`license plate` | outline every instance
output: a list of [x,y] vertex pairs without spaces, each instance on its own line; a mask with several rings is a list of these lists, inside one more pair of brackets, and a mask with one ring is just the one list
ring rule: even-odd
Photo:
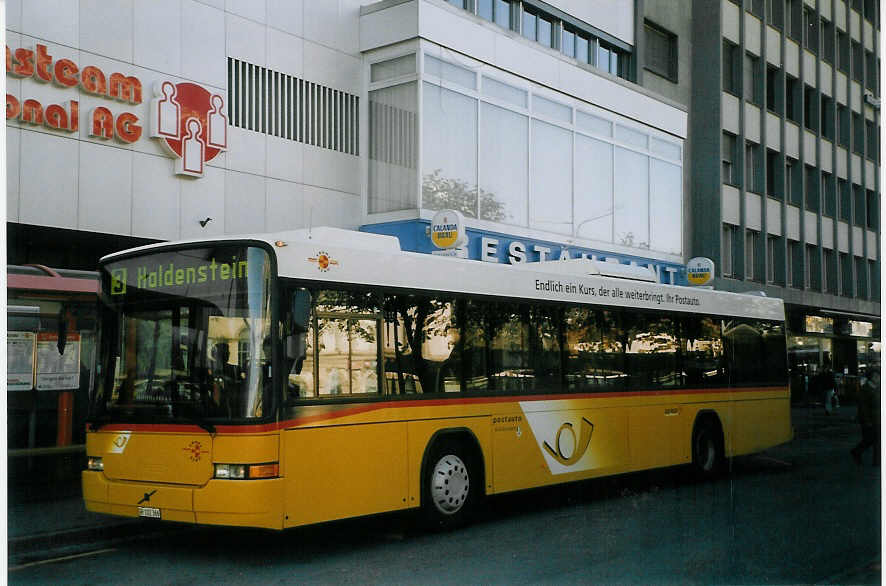
[[161,513],[159,508],[149,507],[138,507],[138,513],[139,517],[152,518],[157,519],[161,519]]

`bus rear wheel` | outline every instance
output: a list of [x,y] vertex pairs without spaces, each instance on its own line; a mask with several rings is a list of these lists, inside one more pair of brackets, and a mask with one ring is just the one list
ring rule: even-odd
[[465,448],[461,442],[450,440],[442,440],[434,443],[428,454],[426,472],[423,480],[422,511],[426,525],[432,529],[450,529],[463,525],[469,517],[476,502],[479,478],[471,452]]
[[692,444],[692,460],[694,469],[698,476],[705,479],[713,477],[721,470],[723,461],[723,440],[721,431],[711,418],[705,418],[698,422],[693,433]]

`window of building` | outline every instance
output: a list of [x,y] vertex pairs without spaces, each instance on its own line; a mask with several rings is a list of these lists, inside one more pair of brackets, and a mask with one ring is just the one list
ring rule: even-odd
[[875,260],[868,260],[869,267],[871,296],[871,300],[880,302],[881,298],[880,289],[881,287],[879,265],[880,266],[879,262]]
[[836,126],[837,143],[841,146],[848,148],[850,144],[850,139],[851,135],[850,130],[850,123],[849,108],[844,105],[838,104],[836,110],[837,115]]
[[818,102],[818,96],[816,88],[806,85],[804,87],[804,124],[807,129],[814,131],[818,129],[818,120],[819,110],[817,102]]
[[786,180],[785,184],[786,194],[786,202],[799,206],[803,198],[799,161],[790,158],[786,158],[785,168]]
[[762,19],[764,12],[764,0],[746,0],[745,5],[747,10],[756,16]]
[[877,193],[872,190],[866,190],[866,198],[867,202],[866,209],[867,227],[873,230],[877,229],[879,225],[879,209]]
[[852,266],[849,254],[843,253],[839,253],[839,260],[841,280],[841,285],[840,294],[845,297],[852,297],[853,293],[853,283]]
[[829,173],[822,172],[821,177],[821,196],[824,203],[824,214],[832,218],[836,216],[836,192],[834,182],[834,176]]
[[768,235],[766,240],[767,252],[767,283],[773,284],[776,283],[777,275],[777,270],[778,246],[780,238],[778,236]]
[[745,276],[746,280],[759,280],[759,276],[757,264],[757,249],[759,241],[759,232],[748,229],[745,234]]
[[736,136],[728,133],[724,132],[722,136],[722,144],[721,148],[722,162],[722,180],[724,184],[737,185],[737,178],[735,170],[735,162],[737,157],[736,146]]
[[815,53],[818,51],[818,20],[814,9],[804,5],[803,10],[803,44],[805,48]]
[[813,166],[806,165],[804,168],[805,174],[806,196],[805,201],[807,210],[818,212],[820,203],[819,198],[820,194],[818,169]]
[[852,211],[851,192],[849,182],[844,179],[838,179],[839,218],[842,221],[850,222],[851,220]]
[[553,26],[552,17],[528,7],[524,5],[521,31],[524,37],[537,42],[547,47],[553,47]]
[[783,178],[780,172],[782,168],[780,164],[781,156],[779,152],[767,149],[766,152],[766,173],[767,195],[771,197],[780,198],[782,190],[781,186]]
[[877,87],[876,80],[877,82],[877,62],[873,52],[865,51],[864,57],[865,61],[865,87],[871,90],[875,90]]
[[745,149],[745,187],[747,191],[758,193],[762,193],[762,171],[761,146],[751,142],[746,142]]
[[788,247],[786,281],[786,286],[791,287],[800,288],[802,281],[802,250],[798,241],[788,240]]
[[865,259],[861,257],[855,257],[856,273],[856,279],[857,283],[856,292],[856,297],[863,299],[868,299],[868,290],[867,283],[868,279],[867,270],[867,263]]
[[771,26],[780,29],[783,27],[784,17],[784,3],[780,0],[765,0],[766,15],[766,19]]
[[575,50],[576,33],[568,28],[564,27],[561,32],[560,50],[564,54],[570,57],[575,58],[576,55]]
[[761,62],[759,58],[749,53],[745,53],[743,64],[743,96],[745,100],[757,104],[761,104],[761,92],[762,88],[761,81],[760,64]]
[[799,80],[789,75],[786,75],[785,90],[785,106],[787,118],[799,124],[802,105],[800,94],[800,87]]
[[835,26],[829,21],[822,19],[821,24],[822,36],[821,34],[822,48],[822,59],[833,65],[835,58]]
[[802,29],[802,19],[801,6],[802,0],[785,0],[785,31],[787,35],[795,41],[799,41]]
[[852,186],[854,210],[854,224],[857,226],[864,226],[866,221],[865,198],[864,190],[860,185],[853,184]]
[[862,117],[860,113],[852,112],[851,116],[852,120],[853,146],[853,152],[860,155],[864,154],[865,137],[864,136],[864,126],[862,121]]
[[783,95],[783,87],[781,81],[780,71],[777,67],[767,66],[766,93],[766,106],[768,110],[778,114],[782,114],[784,100]]
[[851,41],[852,77],[854,80],[861,81],[864,73],[864,66],[863,49],[861,43],[855,41]]
[[828,293],[834,294],[838,293],[837,279],[838,275],[836,264],[836,256],[834,251],[830,249],[823,249],[823,279],[824,291]]
[[722,78],[723,90],[736,95],[739,93],[739,62],[738,58],[739,52],[739,48],[735,45],[724,41],[722,48]]
[[821,287],[820,260],[818,252],[818,247],[810,244],[806,246],[806,256],[804,270],[804,287],[815,291],[819,291]]
[[836,40],[837,68],[845,73],[849,73],[850,61],[850,39],[848,33],[838,30]]
[[834,102],[832,98],[822,93],[820,96],[820,100],[821,106],[820,111],[821,129],[823,137],[833,141],[835,137],[835,119]]
[[476,0],[477,14],[484,19],[495,23],[504,28],[512,28],[512,23],[511,15],[512,9],[512,3],[508,0]]
[[866,136],[866,155],[869,160],[877,160],[878,156],[878,135],[874,121],[870,120],[865,120]]
[[879,5],[879,2],[872,0],[864,0],[864,18],[870,22],[875,24]]
[[722,246],[721,256],[722,276],[734,278],[736,275],[736,268],[738,265],[736,255],[741,247],[735,243],[740,231],[733,225],[723,223],[721,247]]
[[677,36],[663,28],[647,20],[644,27],[646,44],[645,55],[645,68],[676,83],[678,79],[678,61]]

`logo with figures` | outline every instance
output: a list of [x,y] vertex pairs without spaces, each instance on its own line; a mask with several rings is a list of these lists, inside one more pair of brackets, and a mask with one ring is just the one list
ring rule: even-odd
[[187,455],[189,459],[193,462],[199,462],[203,454],[208,454],[209,452],[205,450],[200,442],[195,440],[189,443],[183,450]]
[[176,83],[166,80],[154,84],[154,97],[151,102],[151,137],[158,138],[175,159],[175,174],[199,177],[203,176],[205,164],[227,149],[227,119],[224,98],[196,84],[188,82]]

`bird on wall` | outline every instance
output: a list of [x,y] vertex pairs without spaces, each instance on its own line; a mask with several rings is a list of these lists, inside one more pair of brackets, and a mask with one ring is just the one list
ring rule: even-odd
[[202,228],[205,228],[208,223],[212,221],[212,218],[210,217],[205,218],[207,219],[201,220],[200,219],[199,223]]

